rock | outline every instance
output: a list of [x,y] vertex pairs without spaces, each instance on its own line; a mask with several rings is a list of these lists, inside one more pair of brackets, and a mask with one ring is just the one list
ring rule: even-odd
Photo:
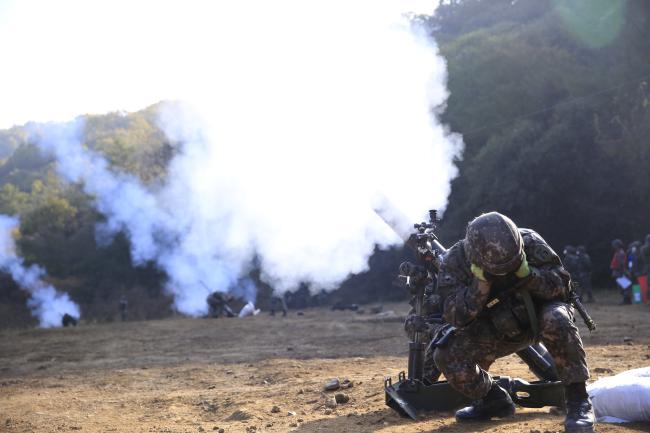
[[272,427],[273,425],[273,423],[267,423],[266,426],[268,428]]
[[206,430],[201,426],[199,426],[198,429],[199,432],[203,432]]
[[278,413],[282,410],[277,406],[273,406],[271,410],[271,413]]
[[227,418],[226,417],[226,421],[243,421],[247,420],[251,418],[250,414],[242,410],[238,410],[233,413]]
[[598,367],[593,370],[596,373],[613,373],[613,369]]
[[323,388],[326,391],[331,391],[338,390],[341,386],[340,382],[338,378],[334,378],[326,383]]
[[289,411],[287,414],[287,416],[296,416],[296,412],[292,411]]
[[219,428],[218,433],[225,433],[225,430],[223,428]]
[[298,423],[294,422],[293,422],[288,425],[291,427],[298,427]]
[[330,409],[326,409],[324,412],[325,415],[328,415],[332,414],[332,410]]
[[304,389],[299,389],[297,393],[297,394],[302,395],[300,394],[304,394]]
[[299,423],[301,423],[305,421],[301,418],[300,418],[296,421]]
[[623,339],[624,342],[629,343],[627,342],[632,342],[633,340],[633,338],[628,336],[625,336]]
[[344,389],[351,388],[353,387],[353,383],[348,379],[346,377],[340,384],[340,388]]
[[328,398],[325,402],[325,407],[328,408],[333,409],[337,407],[337,401],[335,397],[331,397],[333,398]]
[[336,403],[341,404],[343,404],[349,402],[350,398],[347,394],[342,393],[338,393],[335,395],[335,399]]

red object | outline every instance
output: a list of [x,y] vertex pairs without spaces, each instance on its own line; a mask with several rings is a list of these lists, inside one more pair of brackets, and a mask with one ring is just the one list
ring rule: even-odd
[[640,287],[643,304],[648,302],[648,285],[647,276],[643,275],[645,276],[642,276],[638,277],[638,280]]
[[614,271],[619,271],[624,272],[626,267],[626,262],[627,260],[625,252],[621,249],[614,252],[612,259],[610,263],[610,269]]

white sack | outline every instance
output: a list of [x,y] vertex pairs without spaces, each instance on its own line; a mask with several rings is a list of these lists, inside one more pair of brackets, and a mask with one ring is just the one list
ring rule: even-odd
[[249,301],[246,305],[244,305],[238,315],[240,318],[259,314],[260,310],[259,309],[255,309],[255,307],[253,303]]
[[650,421],[650,367],[646,367],[623,372],[617,375],[600,379],[586,387],[592,400],[596,416],[599,422],[621,422]]

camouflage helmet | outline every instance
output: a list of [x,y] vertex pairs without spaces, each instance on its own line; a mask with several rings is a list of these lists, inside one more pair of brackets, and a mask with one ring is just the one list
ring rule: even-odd
[[571,245],[566,245],[564,248],[563,252],[565,255],[570,254],[576,254],[576,247],[575,247]]
[[623,248],[623,242],[619,239],[614,239],[611,244],[614,249],[618,249]]
[[470,262],[477,265],[487,272],[494,275],[503,275],[515,271],[521,264],[523,257],[523,239],[516,225],[506,216],[496,212],[490,212],[477,217],[468,224],[464,244],[465,251]]

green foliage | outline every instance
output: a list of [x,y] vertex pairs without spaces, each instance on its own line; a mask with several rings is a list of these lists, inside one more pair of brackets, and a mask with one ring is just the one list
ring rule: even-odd
[[[441,0],[435,17],[416,16],[412,19],[428,24],[447,62],[450,96],[442,120],[464,136],[466,147],[452,190],[442,227],[442,239],[447,245],[462,236],[467,221],[483,211],[498,210],[508,214],[520,225],[535,228],[557,249],[568,243],[587,245],[602,276],[607,276],[610,240],[616,236],[630,241],[650,231],[650,90],[650,2],[642,0]],[[137,298],[159,306],[164,276],[151,265],[136,269],[131,265],[128,240],[120,234],[110,246],[97,248],[93,227],[103,219],[80,186],[61,183],[56,175],[56,164],[28,143],[24,127],[0,131],[0,213],[21,216],[19,247],[26,260],[40,265],[90,313],[104,318],[101,306],[116,304],[122,292],[140,291]],[[107,157],[113,169],[135,174],[146,183],[161,182],[175,150],[156,125],[157,104],[139,112],[86,116],[84,144]],[[405,252],[393,250],[374,254],[368,273],[351,277],[334,298],[354,302],[394,298],[400,292],[389,284]],[[0,285],[0,299],[18,299],[5,291],[16,289],[10,285]],[[143,306],[141,317],[156,315]]]
[[[443,3],[442,14],[431,20],[433,32],[441,43],[441,52],[448,60],[450,97],[443,119],[464,136],[466,147],[459,177],[454,181],[444,225],[444,239],[449,242],[462,236],[466,222],[483,211],[498,210],[508,214],[520,225],[534,227],[558,249],[567,243],[586,244],[594,255],[602,277],[607,275],[610,239],[620,237],[630,241],[650,231],[646,216],[650,214],[650,148],[649,143],[650,107],[648,85],[650,62],[648,56],[650,7],[644,1],[588,1],[556,2],[528,0],[503,1],[458,0]],[[589,33],[587,21],[609,26],[607,35]],[[589,9],[589,14],[577,14],[582,9]]]
[[[0,158],[5,148],[10,150],[0,165],[0,213],[20,217],[20,234],[16,243],[25,262],[41,265],[61,289],[68,291],[75,300],[81,303],[84,311],[103,317],[111,317],[112,309],[104,306],[113,302],[117,305],[118,298],[128,290],[131,295],[144,301],[148,298],[161,298],[161,289],[164,276],[151,265],[136,269],[131,263],[128,240],[122,235],[118,235],[113,243],[106,247],[98,247],[95,238],[95,225],[105,218],[95,210],[94,198],[84,193],[81,185],[69,184],[60,180],[56,173],[56,163],[27,141],[27,131],[23,128],[18,127],[0,132]],[[173,154],[173,149],[155,123],[158,105],[135,113],[112,113],[101,116],[87,116],[83,139],[86,146],[106,156],[114,169],[135,174],[147,183],[164,179],[167,165]],[[19,299],[12,293],[19,289],[14,285],[0,286],[0,298]],[[141,307],[141,317],[158,316],[167,312],[153,312]],[[168,301],[157,300],[153,304],[168,307]]]

